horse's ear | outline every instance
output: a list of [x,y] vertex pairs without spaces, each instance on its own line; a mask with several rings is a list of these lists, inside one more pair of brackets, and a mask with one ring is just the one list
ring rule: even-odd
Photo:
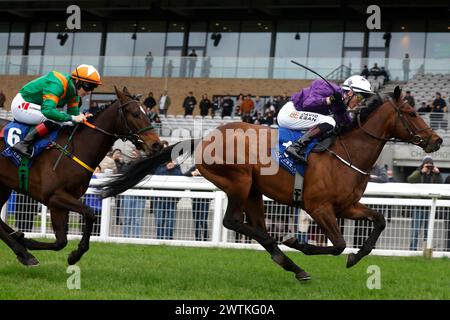
[[124,101],[126,98],[126,97],[123,92],[121,92],[115,85],[114,87],[115,91],[117,96],[120,101]]
[[401,92],[402,92],[399,86],[396,86],[394,90],[394,97],[395,101],[399,101],[401,96]]
[[124,86],[123,89],[123,93],[128,96],[131,97],[132,96],[130,92],[128,91],[127,87]]

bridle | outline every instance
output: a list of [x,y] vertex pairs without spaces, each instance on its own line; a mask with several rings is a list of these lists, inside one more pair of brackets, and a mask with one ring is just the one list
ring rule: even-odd
[[[426,128],[421,129],[415,128],[417,127],[411,125],[406,119],[401,109],[408,101],[404,101],[401,105],[397,106],[392,99],[389,99],[390,104],[394,109],[397,115],[396,121],[401,121],[403,128],[409,133],[409,140],[405,141],[415,145],[419,145],[426,141],[417,133],[425,131],[432,130],[428,125]],[[361,113],[357,111],[357,120],[359,128],[365,133],[369,136],[377,140],[385,142],[404,142],[405,140],[401,140],[396,138],[389,138],[379,137],[371,133],[364,128],[361,122]],[[409,114],[414,117],[417,115],[414,111]],[[431,135],[428,139],[427,144],[431,137]]]
[[85,121],[83,123],[87,126],[93,129],[103,133],[109,136],[111,136],[117,139],[121,139],[123,141],[130,141],[136,146],[145,142],[138,135],[142,133],[155,128],[151,125],[141,129],[134,133],[130,127],[124,112],[125,107],[132,102],[138,102],[133,99],[122,104],[118,107],[119,113],[119,119],[124,125],[127,131],[125,134],[121,134],[111,133],[89,122]]
[[[397,114],[396,122],[400,120],[404,128],[408,132],[410,140],[405,141],[416,145],[420,145],[425,141],[417,133],[430,130],[432,128],[428,127],[422,129],[412,128],[408,121],[405,118],[401,109],[408,101],[404,101],[399,107],[394,103],[392,99],[389,99],[390,104],[394,109]],[[327,148],[326,150],[346,165],[361,174],[365,176],[370,176],[370,172],[366,172],[360,169],[353,164],[351,160],[350,155],[346,147],[343,142],[339,140],[349,160],[348,161],[343,158],[333,151]],[[361,114],[360,110],[365,107],[363,107],[353,112],[357,113],[357,122],[359,127],[364,133],[373,138],[379,141],[386,142],[403,142],[404,140],[393,138],[389,138],[379,137],[371,133],[364,128],[361,122]],[[427,145],[432,136],[427,139],[426,143]],[[410,116],[416,116],[414,111]]]

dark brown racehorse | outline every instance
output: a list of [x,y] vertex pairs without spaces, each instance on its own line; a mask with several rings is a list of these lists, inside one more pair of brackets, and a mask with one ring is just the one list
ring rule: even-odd
[[[0,219],[0,238],[14,251],[19,261],[25,265],[38,265],[38,260],[26,250],[61,250],[67,245],[67,228],[69,211],[79,212],[83,217],[86,223],[78,249],[72,252],[68,259],[69,264],[75,264],[89,248],[89,241],[95,216],[92,210],[80,201],[81,197],[87,190],[92,173],[64,155],[54,172],[53,167],[61,152],[54,149],[47,149],[35,161],[30,170],[29,181],[29,196],[49,207],[51,215],[51,220],[56,238],[55,243],[47,243],[25,238],[23,233],[15,231]],[[117,99],[90,119],[91,127],[80,123],[67,150],[91,168],[96,168],[117,139],[129,140],[139,149],[143,150],[148,155],[161,149],[158,135],[152,127],[139,102],[132,98],[126,87],[122,93],[116,88]],[[8,159],[0,158],[0,207],[4,205],[13,189],[18,191],[18,170]],[[67,130],[63,128],[59,134],[56,142],[62,146],[66,145],[72,129]],[[0,128],[7,124],[7,120],[1,120]],[[2,151],[5,146],[1,138],[0,147]]]
[[[357,220],[367,219],[373,222],[374,228],[358,253],[348,255],[347,267],[351,267],[371,251],[385,226],[385,220],[382,214],[367,207],[359,202],[367,185],[370,171],[380,154],[386,142],[392,139],[408,142],[420,146],[427,153],[437,151],[443,141],[424,121],[407,102],[401,99],[401,91],[398,87],[384,100],[377,96],[368,101],[367,107],[356,109],[357,119],[350,127],[343,130],[329,150],[322,153],[314,153],[310,155],[304,181],[303,207],[317,223],[333,245],[324,247],[298,243],[295,238],[287,239],[284,244],[297,249],[308,255],[321,254],[340,255],[347,246],[337,223],[337,217]],[[283,169],[267,174],[262,173],[272,165],[265,160],[271,155],[269,149],[274,146],[277,140],[277,130],[245,123],[233,123],[219,127],[216,132],[204,137],[195,149],[197,167],[204,177],[226,193],[228,197],[228,205],[223,221],[225,227],[253,238],[267,250],[274,261],[288,271],[294,272],[298,280],[308,280],[310,276],[286,256],[266,230],[263,206],[263,195],[287,205],[293,205],[293,192],[294,178]],[[179,154],[177,149],[184,144],[189,146],[196,144],[194,139],[169,147],[157,156],[137,161],[124,173],[104,186],[104,195],[108,196],[118,194],[140,181],[144,176],[153,172],[155,166]],[[244,222],[243,211],[247,217],[248,223]],[[347,164],[337,158],[342,158]]]

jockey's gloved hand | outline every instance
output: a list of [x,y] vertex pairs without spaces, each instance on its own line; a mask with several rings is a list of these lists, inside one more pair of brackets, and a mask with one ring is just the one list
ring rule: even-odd
[[80,123],[87,120],[86,116],[84,114],[80,113],[80,114],[76,116],[72,116],[72,122],[76,123]]
[[342,101],[342,95],[338,92],[334,92],[332,96],[330,96],[330,101],[333,103]]

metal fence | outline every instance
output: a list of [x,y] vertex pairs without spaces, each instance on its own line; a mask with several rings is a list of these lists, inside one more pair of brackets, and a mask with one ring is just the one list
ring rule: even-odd
[[[94,225],[92,241],[145,244],[164,244],[184,246],[209,246],[263,249],[256,242],[223,227],[222,222],[227,200],[224,193],[202,178],[154,176],[138,187],[113,198],[102,199],[90,188],[82,200],[93,208],[98,218]],[[377,243],[372,254],[412,256],[426,253],[436,257],[445,256],[450,257],[450,199],[450,185],[428,185],[393,183],[382,184],[370,183],[361,202],[382,213],[386,219],[386,228]],[[317,225],[303,210],[286,206],[265,198],[264,206],[268,231],[279,243],[286,234],[296,235],[299,240],[323,246],[330,244]],[[24,195],[13,193],[1,212],[2,218],[9,224],[19,230],[26,232],[27,236],[53,238],[50,215],[46,207]],[[338,222],[347,244],[346,253],[357,251],[367,237],[372,227],[370,222],[338,219]],[[68,225],[69,238],[79,238],[82,232],[83,221],[79,214],[71,212]],[[101,183],[102,179],[96,179],[93,184]]]

